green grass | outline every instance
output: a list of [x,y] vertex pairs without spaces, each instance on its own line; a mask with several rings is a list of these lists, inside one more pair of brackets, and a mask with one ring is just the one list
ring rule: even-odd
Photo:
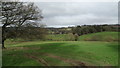
[[[118,33],[120,32],[100,32],[96,33],[93,33],[80,36],[79,35],[78,41],[108,41],[106,42],[118,41]],[[75,40],[74,35],[70,34],[50,34],[52,35],[47,35],[46,38],[45,42],[46,41],[74,41]],[[19,44],[20,40],[22,42],[30,41],[29,40],[19,39],[21,38],[17,39],[9,39],[5,41],[9,43],[14,43],[12,42],[17,43],[18,42]],[[31,40],[34,41],[40,41],[38,40]]]
[[109,42],[114,41],[118,41],[118,33],[120,32],[97,32],[99,33],[95,33],[83,35],[79,37],[79,40],[82,41],[108,41]]
[[75,60],[80,61],[86,64],[86,65],[93,66],[117,66],[118,64],[118,43],[116,42],[105,42],[85,41],[53,41],[44,41],[46,42],[40,41],[32,41],[34,42],[29,42],[13,43],[6,43],[6,45],[7,49],[3,50],[3,66],[43,66],[44,64],[38,62],[34,59],[29,58],[24,55],[29,54],[30,54],[39,58],[42,58],[47,61],[48,64],[52,66],[70,66],[70,64],[65,62],[62,60],[54,58],[47,56],[43,54],[51,54],[57,56],[63,57],[63,58]]
[[[100,32],[96,33],[93,33],[80,36],[79,35],[78,41],[108,41],[106,42],[118,41],[118,33],[120,32]],[[47,40],[58,41],[70,41],[75,40],[73,35],[69,34],[52,34],[54,35],[49,35],[47,36]]]
[[68,35],[64,34],[57,34],[53,35],[48,35],[47,39],[50,40],[54,40],[58,41],[65,40],[65,37]]
[[8,48],[4,50],[3,51],[3,66],[43,66],[45,65],[41,62],[36,61],[36,59],[28,57],[25,55],[29,54],[38,58],[41,58],[45,60],[48,64],[48,65],[53,66],[71,66],[71,64],[62,60],[57,58],[51,57],[45,54],[50,54],[56,56],[63,57],[61,58],[72,60],[76,60],[84,63],[89,66],[117,66],[118,64],[118,42],[115,41],[118,41],[118,32],[98,32],[100,33],[95,33],[91,34],[83,35],[79,37],[79,41],[68,41],[75,38],[70,34],[66,34],[50,35],[47,38],[47,39],[52,40],[57,40],[55,41],[38,41],[40,40],[34,41],[28,41],[20,39],[12,39],[6,40],[5,45]]
[[46,39],[48,40],[57,41],[70,41],[74,40],[74,36],[71,34],[54,34],[52,35],[48,35]]

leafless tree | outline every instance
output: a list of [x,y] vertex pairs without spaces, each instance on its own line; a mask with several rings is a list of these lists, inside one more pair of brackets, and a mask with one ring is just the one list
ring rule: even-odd
[[[41,13],[41,11],[42,10],[38,9],[38,7],[33,4],[35,3],[31,3],[19,2],[1,2],[0,7],[2,8],[0,12],[1,12],[0,18],[2,19],[0,20],[2,23],[3,24],[2,29],[2,48],[5,48],[4,43],[5,40],[11,36],[7,34],[9,33],[7,32],[11,31],[6,27],[15,27],[16,29],[14,30],[17,30],[23,26],[27,21],[40,21],[43,17]],[[34,24],[35,24],[35,22],[31,23]]]

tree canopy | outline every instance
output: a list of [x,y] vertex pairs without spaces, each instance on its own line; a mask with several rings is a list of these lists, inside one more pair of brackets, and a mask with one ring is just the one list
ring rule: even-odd
[[[2,45],[3,43],[2,47],[4,48],[4,41],[8,38],[13,37],[11,36],[15,36],[15,31],[9,29],[8,27],[15,27],[16,32],[17,30],[21,30],[21,28],[26,27],[25,25],[29,23],[29,26],[31,23],[31,26],[36,27],[38,27],[38,21],[41,21],[43,17],[41,11],[38,7],[34,5],[34,3],[19,2],[1,2],[0,7],[2,8],[0,12],[1,12],[1,15],[0,16],[2,24],[3,24],[2,29]],[[24,30],[23,32],[25,33]]]

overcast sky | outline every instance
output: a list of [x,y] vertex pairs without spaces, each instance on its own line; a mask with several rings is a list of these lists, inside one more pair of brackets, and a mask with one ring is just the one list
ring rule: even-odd
[[116,2],[35,2],[35,3],[42,11],[42,15],[43,13],[44,19],[42,20],[42,24],[43,23],[50,27],[60,27],[67,26],[82,25],[87,24],[85,25],[100,24],[117,24],[118,22],[117,17],[118,19],[118,3]]

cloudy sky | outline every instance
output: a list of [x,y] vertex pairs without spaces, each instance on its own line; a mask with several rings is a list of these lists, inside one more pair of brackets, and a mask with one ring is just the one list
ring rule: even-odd
[[88,24],[86,25],[99,24],[117,24],[118,22],[118,3],[116,2],[35,2],[35,3],[42,11],[42,15],[43,13],[44,19],[43,18],[42,23],[46,24],[49,27],[61,27],[68,26],[81,25]]

